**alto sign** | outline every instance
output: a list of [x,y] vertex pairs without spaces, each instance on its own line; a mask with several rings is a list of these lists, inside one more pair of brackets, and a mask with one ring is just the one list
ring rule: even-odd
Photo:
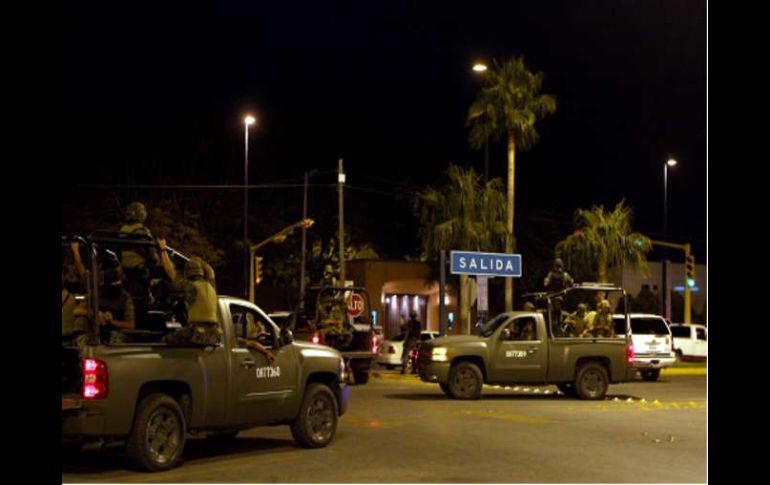
[[364,307],[364,303],[363,299],[360,295],[356,293],[352,293],[348,300],[347,309],[347,313],[349,317],[354,318],[360,316],[363,311]]
[[461,274],[508,277],[521,277],[521,254],[493,253],[460,251],[451,251],[450,270],[452,274]]

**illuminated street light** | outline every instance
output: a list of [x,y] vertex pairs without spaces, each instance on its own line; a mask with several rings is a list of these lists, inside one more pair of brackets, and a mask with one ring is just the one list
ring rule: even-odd
[[244,118],[244,130],[245,134],[244,147],[244,235],[243,233],[244,243],[245,262],[244,269],[244,279],[246,283],[245,294],[248,298],[249,294],[249,289],[252,285],[249,275],[249,269],[251,265],[248,238],[248,166],[249,162],[248,151],[249,143],[248,145],[249,126],[256,122],[255,116],[247,115]]
[[472,70],[479,73],[487,71],[488,68],[486,64],[481,63],[477,63],[473,65]]
[[[663,311],[664,316],[670,319],[670,299],[667,284],[667,252],[664,247],[664,253],[662,265],[662,277]],[[667,176],[668,168],[676,166],[677,162],[675,159],[671,158],[664,164],[664,241],[668,242],[667,223]]]

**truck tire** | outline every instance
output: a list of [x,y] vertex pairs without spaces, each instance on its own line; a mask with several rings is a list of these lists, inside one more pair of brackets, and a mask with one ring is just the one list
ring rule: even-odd
[[452,396],[456,399],[469,400],[474,400],[479,399],[483,383],[483,376],[478,366],[470,362],[461,362],[452,366],[450,370],[448,386]]
[[576,397],[576,392],[575,387],[573,383],[560,383],[562,384],[557,384],[557,388],[564,394],[571,397]]
[[453,397],[450,389],[449,385],[444,383],[439,383],[439,385],[441,389],[447,396],[452,397]]
[[640,372],[641,376],[644,381],[657,381],[660,375],[660,369],[649,369],[647,370],[643,370]]
[[179,403],[167,394],[153,393],[143,398],[138,406],[132,429],[126,444],[126,452],[129,460],[134,466],[149,471],[161,471],[170,469],[177,465],[181,459],[185,447],[186,433],[185,417]]
[[369,378],[369,371],[367,370],[354,370],[353,372],[353,376],[356,384],[359,385],[365,384],[368,382]]
[[575,390],[577,395],[580,399],[595,400],[599,400],[605,397],[608,386],[608,378],[606,368],[601,364],[597,362],[587,362],[579,367],[576,375]]
[[336,399],[330,388],[323,384],[314,383],[307,386],[299,414],[291,426],[291,432],[295,440],[302,446],[309,448],[319,448],[324,447],[330,443],[335,436],[338,420],[338,409]]

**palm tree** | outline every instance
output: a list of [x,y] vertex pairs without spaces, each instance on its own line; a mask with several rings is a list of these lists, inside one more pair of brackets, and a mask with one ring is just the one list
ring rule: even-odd
[[[525,66],[523,56],[511,58],[503,64],[494,61],[492,68],[485,74],[482,89],[468,111],[467,124],[470,128],[469,140],[472,147],[479,149],[491,138],[499,139],[505,135],[508,145],[507,215],[507,232],[505,251],[511,254],[514,250],[514,236],[513,232],[515,155],[516,148],[526,150],[537,144],[539,136],[535,128],[535,122],[543,117],[556,111],[556,99],[552,95],[540,94],[543,77],[543,72],[533,73]],[[505,305],[507,312],[513,309],[513,278],[506,278]]]
[[[423,257],[435,259],[441,250],[499,251],[504,242],[506,231],[504,220],[505,212],[505,198],[499,178],[484,183],[482,177],[471,168],[467,170],[451,164],[447,171],[445,185],[439,188],[428,187],[418,193],[415,198],[415,210],[422,226],[421,233]],[[469,314],[468,275],[460,275],[460,332],[467,332],[466,324]]]
[[652,248],[651,240],[640,233],[631,232],[632,210],[622,199],[611,212],[606,212],[603,206],[593,206],[591,210],[577,209],[575,216],[575,224],[578,228],[574,233],[558,243],[556,247],[557,256],[563,257],[568,267],[573,265],[570,263],[590,262],[596,265],[599,282],[608,283],[608,268],[628,265],[636,269],[647,271],[646,255]]

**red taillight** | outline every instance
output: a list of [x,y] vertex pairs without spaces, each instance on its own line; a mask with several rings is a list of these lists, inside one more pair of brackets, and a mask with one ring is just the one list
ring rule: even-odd
[[108,373],[106,363],[97,359],[87,358],[82,360],[83,380],[83,388],[82,393],[84,398],[90,400],[107,398],[108,394]]
[[378,340],[377,336],[373,336],[372,339],[372,352],[376,354],[378,351]]
[[629,363],[633,363],[634,361],[634,352],[633,345],[628,345],[626,355],[628,364]]
[[317,344],[319,343],[320,339],[319,335],[318,334],[314,334],[312,338],[312,343]]
[[396,353],[394,347],[391,345],[389,345],[388,348],[388,353],[390,354],[394,354]]

